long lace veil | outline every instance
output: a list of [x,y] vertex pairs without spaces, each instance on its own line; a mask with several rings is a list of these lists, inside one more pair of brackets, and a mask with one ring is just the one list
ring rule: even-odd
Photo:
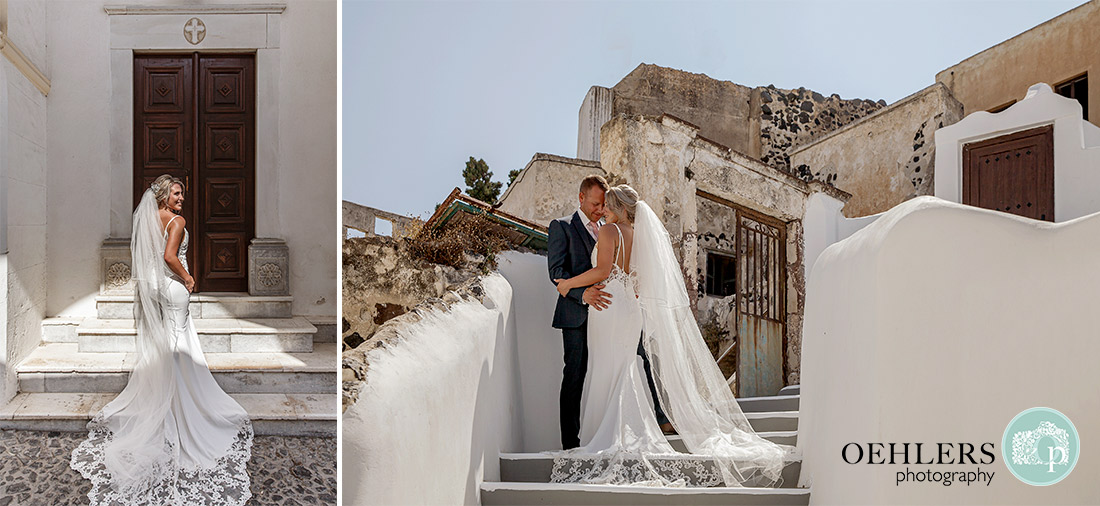
[[798,459],[796,447],[774,443],[757,435],[743,413],[702,337],[692,311],[679,264],[674,254],[668,233],[655,213],[645,202],[639,201],[636,208],[634,245],[631,262],[632,270],[637,274],[639,295],[644,317],[643,343],[650,359],[658,397],[665,413],[679,434],[690,453],[713,459],[721,472],[726,486],[770,486],[779,482],[785,462]]
[[136,342],[137,360],[125,389],[96,416],[111,433],[111,439],[104,448],[104,463],[112,479],[111,487],[123,492],[131,492],[148,488],[169,473],[173,450],[164,438],[165,426],[154,421],[165,419],[170,408],[168,393],[174,391],[176,378],[171,367],[172,334],[166,302],[170,272],[164,259],[166,244],[154,191],[147,188],[134,213],[131,239],[132,277],[135,283],[134,316],[136,323]]

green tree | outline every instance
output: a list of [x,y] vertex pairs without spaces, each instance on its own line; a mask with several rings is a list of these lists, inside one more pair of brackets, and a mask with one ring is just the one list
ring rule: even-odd
[[509,176],[508,187],[510,187],[520,173],[522,169],[514,169],[509,172]]
[[463,176],[467,186],[466,191],[467,195],[474,198],[490,204],[495,203],[500,194],[502,183],[491,181],[492,174],[486,162],[482,159],[476,159],[471,156],[467,162],[463,171]]

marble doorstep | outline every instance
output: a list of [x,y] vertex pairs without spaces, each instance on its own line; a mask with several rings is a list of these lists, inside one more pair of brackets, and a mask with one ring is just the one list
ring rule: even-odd
[[[314,436],[335,436],[338,398],[335,392],[328,394],[249,394],[245,393],[229,394],[249,413],[256,435]],[[0,408],[0,428],[23,430],[85,431],[90,418],[117,395],[113,393],[20,393],[6,405]]]
[[44,319],[42,323],[42,338],[43,342],[51,343],[56,342],[78,342],[77,329],[84,319],[83,317],[50,317]]
[[[208,366],[221,387],[230,393],[334,393],[337,389],[336,371],[337,353],[336,343],[317,343],[311,353],[254,352],[250,353],[211,353],[205,355]],[[68,343],[42,344],[16,367],[20,392],[77,393],[81,392],[108,393],[121,391],[136,360],[136,353],[81,353],[76,344]]]
[[[318,329],[303,317],[286,318],[221,318],[193,319],[196,330],[205,353],[251,352],[310,352],[313,346],[313,336]],[[107,320],[87,318],[79,326],[76,332],[80,351],[96,353],[127,352],[135,350],[136,325],[134,320]]]
[[[232,292],[204,292],[197,294],[191,294],[189,310],[194,320],[220,318],[291,318],[293,296],[253,296],[246,293]],[[133,319],[133,295],[98,295],[96,299],[97,315],[99,319]]]

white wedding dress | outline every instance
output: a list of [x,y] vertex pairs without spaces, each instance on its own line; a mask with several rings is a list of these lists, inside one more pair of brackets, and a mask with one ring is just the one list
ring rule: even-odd
[[[138,360],[124,390],[89,421],[89,437],[73,451],[70,466],[93,483],[88,496],[92,505],[242,505],[252,496],[246,467],[251,455],[253,428],[245,410],[218,386],[209,370],[188,308],[189,294],[181,279],[169,270],[163,259],[167,236],[167,226],[158,235],[159,221],[152,191],[148,189],[135,214],[132,245]],[[189,235],[186,229],[177,254],[185,269]]]
[[[765,440],[754,433],[706,346],[690,309],[682,276],[665,229],[650,208],[640,200],[636,209],[634,242],[628,272],[622,268],[624,258],[621,229],[610,276],[603,282],[613,301],[605,310],[588,312],[588,339],[589,359],[582,399],[580,447],[554,453],[551,483],[621,484],[657,486],[771,486],[781,481],[780,473],[787,462],[799,459],[795,448]],[[690,452],[686,454],[674,451],[657,423],[637,347],[640,334],[649,357],[660,403]],[[598,252],[593,251],[593,266]]]

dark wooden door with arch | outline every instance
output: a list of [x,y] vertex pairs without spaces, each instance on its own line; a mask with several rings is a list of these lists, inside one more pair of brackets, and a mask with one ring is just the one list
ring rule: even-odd
[[1053,126],[1047,125],[977,142],[965,144],[963,150],[963,181],[962,203],[1040,220],[1055,221]]
[[144,190],[161,174],[170,174],[186,181],[184,214],[191,236],[188,258],[189,268],[196,281],[196,291],[247,291],[247,251],[255,229],[255,59],[253,54],[236,55],[191,53],[182,55],[134,55],[134,207]]

